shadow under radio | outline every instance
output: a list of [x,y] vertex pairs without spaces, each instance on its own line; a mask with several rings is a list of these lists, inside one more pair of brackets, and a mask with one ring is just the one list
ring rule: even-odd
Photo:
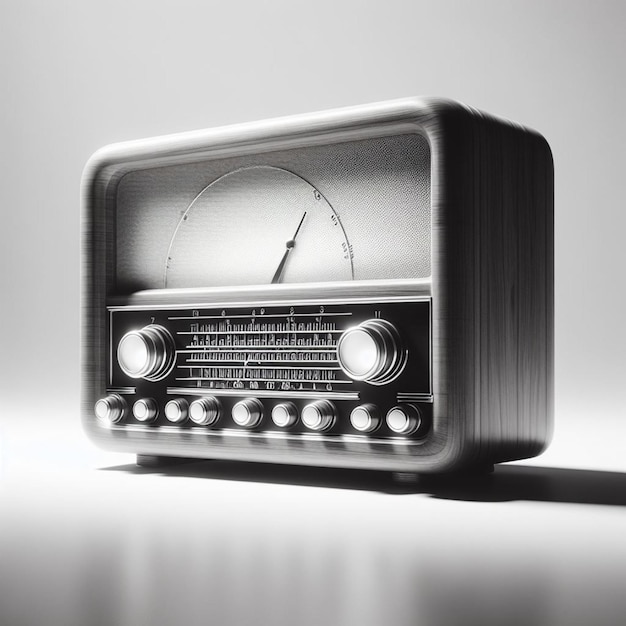
[[138,475],[158,473],[171,477],[208,478],[256,483],[274,483],[333,489],[345,489],[382,492],[401,495],[422,494],[435,498],[462,501],[489,502],[526,501],[626,506],[626,473],[618,472],[517,465],[500,465],[491,473],[431,475],[404,474],[400,475],[387,472],[333,468],[321,468],[292,466],[285,473],[285,467],[277,464],[233,462],[229,461],[198,461],[190,459],[164,459],[162,463],[154,466],[125,465],[100,468],[104,471],[115,471]]

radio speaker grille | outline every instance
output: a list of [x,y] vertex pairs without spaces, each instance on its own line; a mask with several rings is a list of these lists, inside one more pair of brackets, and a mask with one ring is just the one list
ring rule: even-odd
[[[431,238],[430,219],[430,153],[427,140],[419,133],[393,136],[251,155],[133,171],[126,175],[120,183],[117,198],[117,285],[121,292],[163,287],[165,262],[172,237],[182,216],[199,193],[214,180],[240,168],[258,166],[272,166],[293,172],[319,190],[340,218],[355,256],[355,280],[426,278],[430,276]],[[255,201],[253,186],[250,190],[250,203]]]

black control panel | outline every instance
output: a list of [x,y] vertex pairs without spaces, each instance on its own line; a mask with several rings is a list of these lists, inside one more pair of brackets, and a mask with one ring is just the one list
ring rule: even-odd
[[109,307],[109,377],[106,397],[96,403],[96,416],[116,428],[128,427],[200,429],[278,433],[295,436],[316,433],[332,436],[363,435],[374,437],[424,437],[432,417],[431,358],[431,307],[429,299],[406,302],[216,307],[135,309],[128,307]]

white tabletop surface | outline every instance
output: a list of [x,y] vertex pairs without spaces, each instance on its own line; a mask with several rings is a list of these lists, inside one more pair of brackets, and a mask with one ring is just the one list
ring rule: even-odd
[[29,429],[26,415],[19,426],[6,420],[2,428],[0,491],[0,625],[19,626],[214,624],[218,625],[299,624],[549,625],[621,624],[626,616],[626,476],[619,468],[619,445],[609,446],[603,462],[570,463],[578,448],[557,442],[541,459],[500,467],[484,481],[416,479],[398,483],[383,475],[214,463],[190,463],[157,470],[137,469],[132,456],[97,451],[74,426]]

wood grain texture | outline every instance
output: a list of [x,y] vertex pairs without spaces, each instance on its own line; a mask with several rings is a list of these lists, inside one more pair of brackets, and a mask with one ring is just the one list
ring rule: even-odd
[[553,418],[553,177],[551,155],[546,142],[534,132],[473,110],[459,107],[440,116],[449,119],[437,128],[441,158],[432,160],[440,170],[441,185],[433,193],[433,231],[434,243],[433,300],[437,362],[434,397],[446,395],[447,403],[435,403],[435,413],[452,421],[461,444],[455,464],[495,462],[536,455],[548,444]]
[[[83,426],[92,440],[106,448],[147,455],[251,460],[284,463],[424,472],[449,471],[535,455],[549,442],[553,418],[553,175],[550,151],[544,139],[532,131],[448,100],[412,99],[111,146],[95,154],[83,176],[83,285],[82,318]],[[106,305],[128,302],[138,306],[176,301],[213,303],[254,298],[279,302],[328,297],[347,300],[377,293],[401,295],[433,295],[433,356],[434,424],[428,439],[418,444],[389,446],[359,443],[305,441],[298,444],[240,438],[215,444],[212,440],[181,434],[122,432],[101,427],[93,416],[94,401],[106,394],[107,344]],[[432,281],[385,281],[323,288],[278,286],[276,290],[186,290],[182,292],[145,291],[120,300],[114,288],[116,189],[124,174],[137,169],[243,155],[273,149],[296,148],[418,131],[427,137],[431,151]]]

